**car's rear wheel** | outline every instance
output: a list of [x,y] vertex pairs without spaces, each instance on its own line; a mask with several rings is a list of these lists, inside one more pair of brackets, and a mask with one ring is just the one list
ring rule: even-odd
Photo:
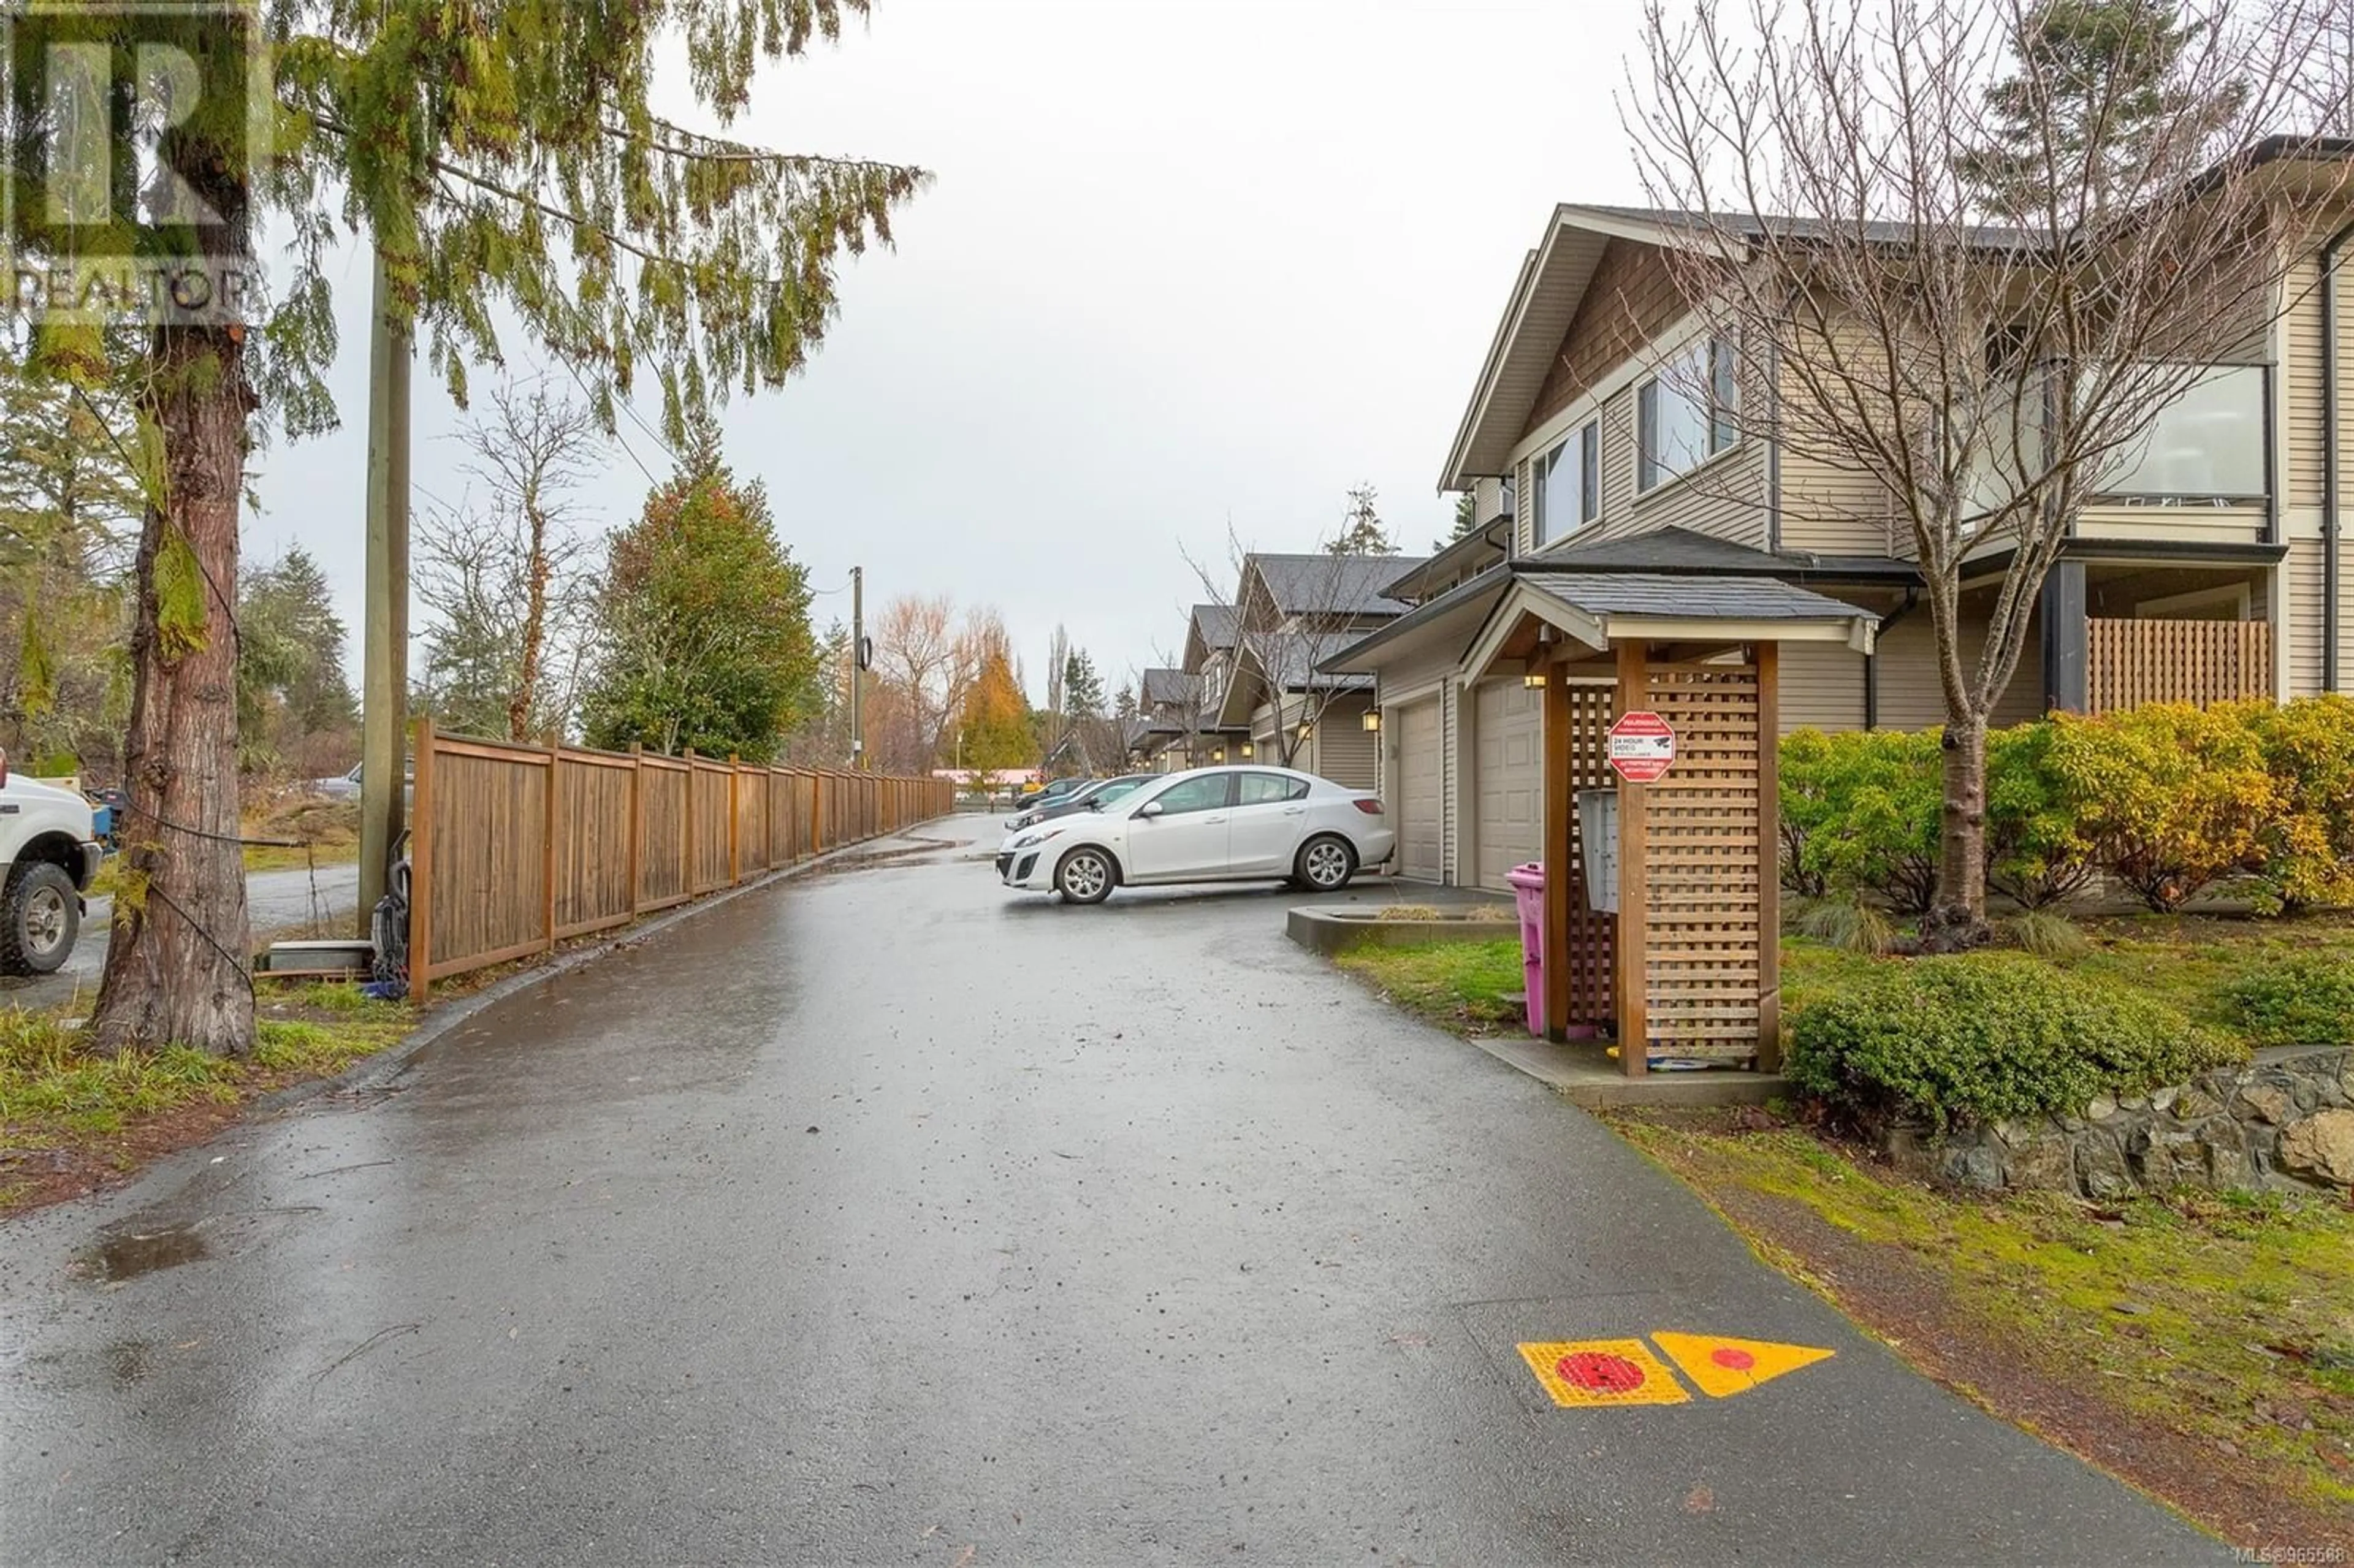
[[1327,833],[1311,839],[1302,846],[1296,859],[1295,878],[1302,885],[1315,892],[1331,892],[1345,887],[1357,870],[1356,853],[1344,838]]
[[1098,904],[1108,897],[1118,878],[1110,858],[1103,850],[1083,845],[1066,853],[1056,868],[1055,885],[1068,902],[1078,904]]
[[80,910],[80,895],[70,876],[63,869],[49,862],[21,862],[7,882],[5,898],[0,898],[0,973],[20,976],[49,974],[60,968],[71,954],[78,937]]

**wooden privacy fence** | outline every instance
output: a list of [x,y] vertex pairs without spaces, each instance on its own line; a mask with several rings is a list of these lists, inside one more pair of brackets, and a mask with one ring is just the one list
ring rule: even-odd
[[943,780],[827,769],[770,768],[707,759],[520,745],[442,736],[422,720],[416,733],[408,984],[421,1001],[434,980],[548,951],[559,941],[610,927],[744,882],[815,854],[952,811],[954,786]]
[[2272,626],[2265,621],[2094,619],[2087,621],[2087,708],[2095,714],[2122,711],[2153,702],[2188,703],[2201,706],[2226,701],[2271,698],[2274,692]]

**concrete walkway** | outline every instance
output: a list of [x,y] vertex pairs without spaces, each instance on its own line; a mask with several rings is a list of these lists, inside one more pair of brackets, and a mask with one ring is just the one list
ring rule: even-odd
[[[931,830],[956,839],[748,896],[474,1017],[384,1093],[242,1129],[113,1199],[50,1211],[0,1234],[0,1562],[45,1563],[2064,1563],[2226,1561],[2225,1552],[2129,1490],[1932,1386],[1750,1254],[1694,1198],[1540,1084],[1395,1014],[1281,936],[1283,896],[1260,890],[1124,895],[1089,910],[996,887],[970,820]],[[1627,1408],[1556,1408],[1516,1346],[1670,1332],[1799,1343],[1835,1356],[1734,1396]]]

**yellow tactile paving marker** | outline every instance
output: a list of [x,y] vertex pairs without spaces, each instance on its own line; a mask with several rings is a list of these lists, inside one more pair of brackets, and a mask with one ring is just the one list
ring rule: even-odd
[[1835,1353],[1828,1349],[1702,1334],[1654,1331],[1649,1338],[1703,1393],[1717,1399],[1744,1393],[1769,1381],[1830,1357]]
[[1640,1340],[1632,1338],[1553,1343],[1521,1343],[1518,1348],[1542,1386],[1557,1405],[1574,1407],[1687,1404],[1690,1397],[1670,1370]]

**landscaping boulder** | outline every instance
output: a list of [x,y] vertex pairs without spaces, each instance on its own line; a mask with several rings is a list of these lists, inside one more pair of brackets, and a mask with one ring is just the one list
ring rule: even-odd
[[2354,1109],[2327,1109],[2289,1126],[2282,1135],[2277,1157],[2281,1168],[2317,1182],[2341,1188],[2354,1187]]

